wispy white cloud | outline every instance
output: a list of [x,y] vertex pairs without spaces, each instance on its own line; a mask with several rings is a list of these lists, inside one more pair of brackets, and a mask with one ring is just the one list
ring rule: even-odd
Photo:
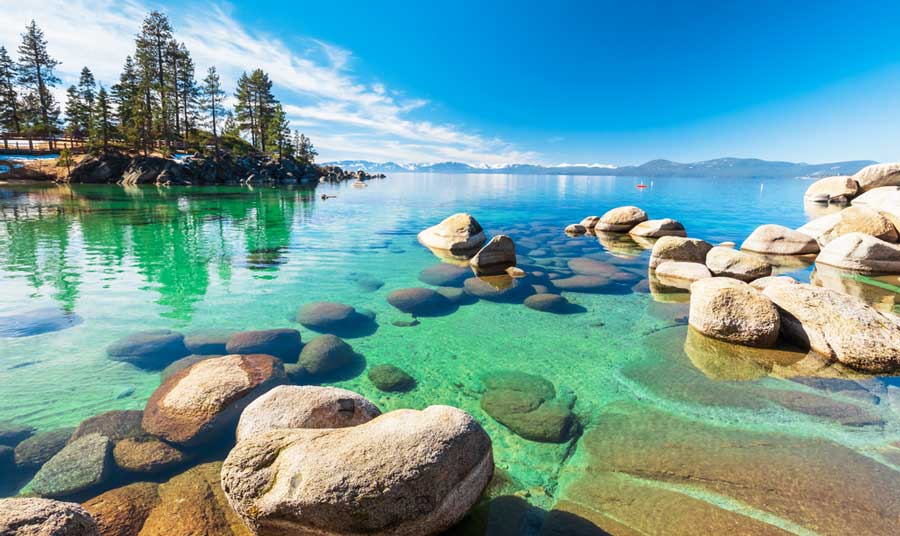
[[[352,72],[353,54],[345,49],[316,39],[300,36],[291,47],[281,39],[246,27],[235,19],[227,5],[211,4],[209,8],[185,13],[170,12],[178,38],[191,50],[198,68],[198,77],[210,65],[216,65],[228,86],[232,87],[241,72],[259,67],[268,72],[294,126],[303,129],[316,143],[323,159],[361,158],[404,161],[430,161],[457,160],[475,164],[534,161],[538,154],[520,150],[508,142],[451,124],[436,123],[422,118],[427,116],[429,102],[394,91],[382,80],[361,81]],[[88,65],[100,79],[109,84],[115,81],[125,57],[133,51],[133,40],[142,19],[151,7],[138,0],[43,0],[17,6],[4,13],[4,24],[0,25],[0,44],[15,50],[23,27],[33,18],[45,30],[52,54],[63,62],[59,69],[66,84],[74,81],[83,64]]]

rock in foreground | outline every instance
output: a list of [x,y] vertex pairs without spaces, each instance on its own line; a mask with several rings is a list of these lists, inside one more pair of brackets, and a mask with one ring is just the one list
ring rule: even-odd
[[628,232],[633,236],[652,238],[658,238],[664,236],[676,236],[683,237],[687,236],[684,226],[679,222],[673,219],[667,218],[656,220],[648,220],[638,224]]
[[747,282],[772,275],[772,265],[752,255],[729,248],[716,246],[712,248],[706,256],[706,266],[713,275],[720,277],[728,277]]
[[65,497],[89,489],[102,483],[108,475],[112,465],[110,453],[111,445],[109,438],[93,432],[70,443],[42,466],[30,484],[30,488],[39,495],[46,497]]
[[833,176],[818,180],[808,187],[804,195],[804,198],[811,201],[837,202],[838,203],[846,202],[854,197],[858,191],[858,185],[854,179],[850,176]]
[[848,295],[828,289],[805,284],[769,285],[763,292],[780,309],[782,330],[785,337],[800,346],[809,348],[853,368],[873,372],[888,372],[900,370],[900,321],[891,315],[886,315]]
[[691,284],[696,281],[712,277],[710,271],[704,264],[700,263],[676,261],[665,261],[656,267],[655,274],[660,283],[667,286],[684,289],[689,289]]
[[0,500],[0,533],[4,536],[100,536],[96,522],[84,508],[77,504],[37,498],[10,498]]
[[198,445],[222,433],[235,424],[241,412],[247,405],[272,387],[286,382],[286,375],[281,361],[268,355],[230,355],[224,357],[204,360],[167,378],[151,396],[145,408],[142,422],[144,430],[172,443],[188,446]]
[[691,285],[689,324],[705,335],[725,341],[754,347],[770,347],[776,342],[780,327],[779,313],[769,299],[746,283],[735,279],[721,277],[699,280]]
[[875,188],[893,186],[900,186],[900,163],[887,163],[883,164],[875,164],[866,167],[854,174],[852,178],[858,184],[860,193],[867,192]]
[[647,213],[638,207],[632,206],[624,206],[612,209],[601,216],[600,220],[595,227],[596,231],[613,232],[617,232],[626,233],[638,224],[648,220]]
[[354,426],[370,421],[381,414],[377,407],[359,394],[348,390],[332,387],[306,386],[292,386],[284,385],[272,389],[247,406],[241,415],[236,434],[237,440],[240,441],[253,435],[281,428],[313,429],[326,428],[341,428]]
[[254,435],[238,443],[228,456],[222,468],[222,487],[235,510],[259,536],[293,534],[407,536],[436,534],[452,526],[465,516],[479,498],[490,480],[493,470],[491,439],[471,416],[458,409],[444,406],[432,406],[423,411],[397,410],[355,427],[336,429],[281,429]]
[[653,246],[649,262],[649,268],[654,269],[662,263],[666,261],[672,261],[687,262],[705,264],[706,257],[712,246],[703,240],[680,237],[669,236],[665,236],[657,240]]

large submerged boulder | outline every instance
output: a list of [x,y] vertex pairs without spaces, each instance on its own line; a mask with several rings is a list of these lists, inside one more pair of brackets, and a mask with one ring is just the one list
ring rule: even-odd
[[4,536],[101,536],[96,522],[86,510],[76,503],[64,502],[39,498],[8,498],[0,500],[0,533]]
[[451,527],[464,517],[479,499],[494,472],[491,440],[476,420],[461,410],[445,406],[432,406],[422,411],[397,410],[355,427],[324,429],[279,429],[252,435],[238,443],[228,456],[222,468],[222,486],[232,506],[254,532],[260,536],[292,534],[406,536],[435,534]]
[[622,206],[610,210],[601,216],[599,221],[595,227],[595,231],[626,233],[640,223],[648,220],[648,214],[638,207],[632,206]]
[[900,163],[887,163],[883,164],[875,164],[866,167],[854,174],[852,178],[859,186],[859,192],[864,193],[876,188],[891,186],[900,186]]
[[335,372],[351,364],[355,356],[352,346],[337,336],[330,334],[325,334],[312,339],[302,350],[296,366],[288,365],[288,375],[295,374],[298,368],[311,375],[320,375]]
[[464,254],[468,252],[474,253],[484,242],[486,238],[480,224],[471,215],[464,213],[457,213],[445,219],[439,223],[420,232],[417,239],[426,247],[448,251],[454,254]]
[[553,384],[542,377],[516,371],[500,371],[485,375],[483,379],[485,390],[480,401],[481,408],[490,416],[523,438],[539,442],[558,443],[566,442],[579,432],[579,423],[572,410],[575,403],[575,395],[569,392],[558,394]]
[[817,264],[822,264],[845,270],[866,273],[900,273],[900,246],[889,243],[864,233],[855,232],[844,235],[828,243],[816,259]]
[[779,334],[780,320],[778,312],[773,303],[765,296],[745,282],[725,277],[717,277],[697,281],[691,285],[689,324],[705,335],[725,341],[748,346],[767,347],[774,345]]
[[65,447],[75,428],[60,428],[44,432],[38,433],[19,443],[15,448],[14,454],[16,466],[22,468],[33,468],[40,467]]
[[184,336],[180,333],[165,329],[136,332],[114,342],[107,347],[107,354],[111,360],[127,362],[142,368],[153,369],[161,369],[178,359],[190,354],[184,344]]
[[286,329],[275,329],[240,332],[232,335],[226,340],[226,354],[265,354],[273,356],[286,362],[296,361],[302,346],[300,332],[294,329]]
[[84,509],[88,511],[95,520],[102,536],[139,536],[144,523],[149,514],[159,503],[158,484],[149,482],[137,482],[105,492],[83,503]]
[[801,255],[819,253],[819,247],[815,239],[805,234],[780,225],[766,224],[756,228],[741,246],[742,250],[772,255]]
[[144,411],[142,425],[146,431],[176,445],[192,446],[201,444],[226,431],[235,424],[241,412],[248,404],[273,387],[287,382],[282,362],[270,355],[253,355],[231,355],[202,361],[169,377],[160,386],[150,397]]
[[763,292],[778,308],[781,314],[781,329],[784,336],[796,344],[837,360],[853,368],[873,372],[891,372],[900,370],[900,321],[894,315],[881,313],[874,308],[848,295],[832,290],[807,284],[769,285]]
[[108,437],[95,433],[91,433],[71,442],[44,464],[34,477],[29,486],[34,493],[44,497],[64,497],[90,489],[103,483],[108,476],[112,466],[112,460],[110,454],[112,444]]
[[439,292],[428,288],[414,287],[395,290],[388,294],[387,299],[388,303],[400,311],[417,316],[439,316],[455,311],[456,305]]

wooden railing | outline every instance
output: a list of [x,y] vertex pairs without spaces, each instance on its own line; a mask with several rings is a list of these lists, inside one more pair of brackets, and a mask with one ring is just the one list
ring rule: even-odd
[[87,145],[86,140],[80,138],[66,137],[55,137],[51,138],[29,137],[0,135],[0,151],[7,153],[25,152],[35,154],[58,152],[60,150],[64,148],[77,152],[85,150]]

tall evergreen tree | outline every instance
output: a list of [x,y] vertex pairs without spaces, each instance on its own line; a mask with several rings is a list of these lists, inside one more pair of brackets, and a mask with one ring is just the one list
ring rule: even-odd
[[174,81],[174,91],[180,104],[181,117],[179,121],[183,129],[183,136],[187,138],[196,127],[198,101],[200,92],[196,82],[194,64],[189,52],[183,43],[176,47],[179,66]]
[[291,135],[288,120],[281,104],[277,103],[273,108],[268,127],[269,127],[268,139],[270,144],[267,150],[275,154],[280,158],[292,153],[291,147]]
[[86,130],[90,130],[93,121],[92,116],[96,97],[97,87],[95,79],[93,74],[88,67],[83,67],[79,79],[78,90],[81,101],[86,111],[85,118],[85,124]]
[[92,116],[93,120],[92,125],[92,137],[96,139],[101,145],[103,152],[108,152],[109,142],[114,133],[115,126],[113,117],[112,106],[109,96],[105,88],[101,84],[96,99]]
[[[158,11],[152,11],[144,20],[136,41],[136,56],[140,72],[145,106],[150,116],[144,119],[148,121],[156,120],[157,135],[168,145],[170,139],[170,133],[168,104],[171,97],[170,86],[167,82],[166,69],[170,43],[172,39],[172,29],[167,17]],[[158,102],[158,109],[153,109]]]
[[314,163],[315,158],[318,154],[316,150],[308,137],[296,131],[295,136],[297,136],[295,140],[294,151],[295,158],[303,163],[310,164]]
[[[32,20],[22,35],[22,41],[18,49],[19,58],[18,63],[19,83],[32,90],[39,106],[39,122],[34,126],[49,138],[57,130],[59,111],[50,89],[56,86],[59,82],[59,78],[55,76],[54,70],[60,63],[51,57],[47,50],[47,42],[41,29]],[[52,149],[52,139],[50,143]]]
[[237,102],[235,106],[236,117],[242,131],[249,132],[252,146],[260,151],[264,151],[270,148],[269,141],[272,135],[272,123],[278,102],[271,93],[272,83],[267,74],[260,69],[256,69],[249,76],[245,73],[239,78],[235,95]]
[[16,65],[8,53],[5,47],[0,46],[0,130],[6,133],[13,134],[19,134],[21,131],[21,122],[18,99],[18,95],[16,89]]
[[213,136],[215,154],[215,158],[218,159],[219,148],[218,129],[217,131],[218,121],[225,112],[222,101],[226,93],[221,89],[221,83],[215,67],[211,66],[208,70],[207,75],[204,79],[202,85],[202,97],[201,104],[211,127]]
[[249,77],[245,71],[238,80],[235,92],[235,97],[236,101],[234,110],[236,123],[240,132],[249,132],[251,145],[255,148],[257,147],[257,132],[254,102],[252,85]]
[[89,138],[91,134],[93,121],[92,117],[96,94],[96,83],[93,75],[88,68],[84,67],[81,72],[78,85],[69,87],[67,91],[67,98],[65,106],[67,130],[71,136],[78,138]]

